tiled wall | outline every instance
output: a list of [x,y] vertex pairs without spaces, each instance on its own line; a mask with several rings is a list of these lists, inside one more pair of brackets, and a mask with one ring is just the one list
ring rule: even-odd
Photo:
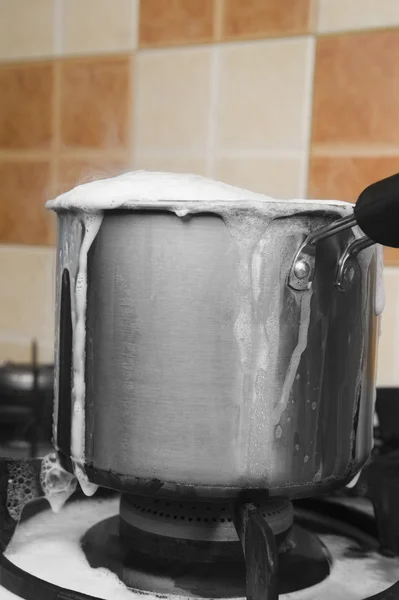
[[[0,245],[0,358],[26,358],[31,336],[38,336],[43,360],[51,359],[53,330],[54,219],[42,209],[44,200],[80,181],[97,176],[115,174],[129,167],[196,172],[278,197],[330,197],[353,200],[369,182],[399,170],[399,1],[393,0],[0,0]],[[399,251],[387,251],[385,275],[388,299],[380,351],[379,384],[399,384]]]

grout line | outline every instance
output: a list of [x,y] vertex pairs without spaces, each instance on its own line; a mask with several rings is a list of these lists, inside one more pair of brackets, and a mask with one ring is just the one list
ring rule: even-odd
[[214,47],[218,48],[222,47],[246,46],[258,44],[288,43],[300,39],[308,39],[310,35],[310,32],[305,33],[301,33],[297,35],[280,36],[270,37],[239,38],[232,40],[227,40],[211,42],[207,41],[190,44],[185,43],[170,45],[164,45],[142,46],[138,48],[138,53],[146,53],[177,52],[182,50],[187,51],[193,51],[205,48],[210,48]]
[[316,46],[316,41],[315,36],[309,36],[309,40],[306,60],[307,66],[305,78],[306,93],[303,118],[302,123],[303,128],[302,137],[304,144],[301,160],[301,165],[299,189],[299,193],[301,197],[306,198],[308,194],[309,172],[311,144],[311,137],[313,110],[314,70],[315,72]]
[[310,0],[310,4],[308,20],[308,24],[309,32],[316,35],[317,30],[318,26],[319,10],[320,12],[319,0]]
[[[300,159],[303,155],[303,150],[299,149],[295,150],[287,149],[272,148],[252,149],[254,148],[244,149],[240,147],[227,149],[225,148],[216,149],[216,143],[213,144],[212,152],[216,158],[248,159],[252,158],[257,159]],[[154,158],[175,157],[179,158],[183,155],[192,158],[203,158],[203,152],[204,150],[201,146],[196,149],[184,147],[174,148],[158,148],[143,150],[139,152],[141,158]],[[215,131],[217,132],[217,122],[215,127],[212,126],[213,133],[213,137],[216,138]],[[208,138],[207,148],[211,147],[210,141],[215,141]],[[211,127],[210,118],[208,121],[209,130]]]
[[53,150],[51,147],[47,150],[0,150],[0,160],[6,162],[22,162],[20,161],[38,162],[51,161],[53,154]]
[[53,0],[54,4],[53,23],[54,49],[55,56],[61,56],[63,53],[64,42],[63,37],[63,0]]
[[132,50],[137,50],[139,45],[139,34],[140,12],[140,4],[139,0],[131,0],[131,43],[130,45]]
[[372,158],[381,157],[399,157],[399,145],[389,145],[368,143],[367,145],[345,144],[329,144],[315,143],[312,147],[312,155],[318,157],[353,157],[368,157]]
[[219,50],[215,45],[212,49],[212,61],[210,77],[210,92],[208,118],[208,126],[207,139],[206,156],[205,171],[207,176],[212,178],[215,174],[215,157],[218,134],[218,109],[220,74],[220,61],[221,59]]
[[349,28],[347,29],[343,28],[339,28],[335,30],[317,31],[317,36],[322,38],[346,35],[359,35],[371,33],[376,33],[397,31],[399,27],[399,22],[389,25],[387,24],[378,26],[378,25],[373,26],[369,27],[360,27],[355,29]]
[[54,252],[54,246],[32,244],[28,245],[22,244],[13,244],[4,242],[0,244],[0,251],[2,254],[7,253],[28,253],[29,255],[34,254],[42,254],[47,255]]
[[166,44],[162,43],[158,44],[138,46],[138,52],[141,53],[168,51],[172,52],[182,50],[198,49],[211,46],[211,45],[222,46],[246,45],[260,43],[266,43],[287,42],[309,37],[309,35],[313,35],[317,38],[323,38],[350,34],[353,35],[377,32],[388,32],[398,30],[399,24],[388,27],[367,28],[354,30],[344,30],[321,33],[316,31],[312,32],[311,31],[294,33],[287,35],[279,35],[281,34],[258,36],[259,35],[231,38],[215,39],[213,43],[207,38],[202,41],[198,40],[194,43],[187,43],[187,40]]
[[71,148],[73,149],[63,148],[58,150],[58,155],[60,159],[73,161],[74,160],[99,160],[101,161],[106,160],[123,161],[126,157],[126,150],[106,149],[80,148]]

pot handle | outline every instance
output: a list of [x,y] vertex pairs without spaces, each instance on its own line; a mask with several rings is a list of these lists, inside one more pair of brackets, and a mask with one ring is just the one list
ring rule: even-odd
[[[293,289],[299,291],[307,290],[311,288],[315,268],[316,248],[317,243],[347,229],[358,226],[366,236],[359,243],[355,242],[343,258],[345,262],[341,259],[339,268],[342,275],[343,271],[342,266],[346,267],[349,258],[354,257],[363,249],[377,243],[390,247],[399,248],[399,173],[374,183],[367,187],[359,196],[352,215],[338,220],[327,226],[313,232],[304,240],[295,257],[288,279],[288,285]],[[337,284],[340,288],[340,279]]]
[[367,187],[360,195],[354,208],[354,216],[357,224],[366,236],[375,242],[387,247],[399,248],[399,173],[374,183]]

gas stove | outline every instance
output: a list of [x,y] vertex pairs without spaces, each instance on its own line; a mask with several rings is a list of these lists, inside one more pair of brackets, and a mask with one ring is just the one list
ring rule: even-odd
[[[245,598],[255,600],[338,598],[398,598],[399,575],[397,506],[398,458],[393,447],[385,453],[384,442],[366,465],[354,491],[341,491],[365,465],[373,444],[372,427],[379,318],[383,308],[383,254],[377,243],[399,247],[394,217],[398,210],[399,174],[371,185],[360,194],[356,205],[322,201],[280,201],[190,175],[136,171],[119,177],[81,185],[47,204],[57,213],[58,227],[53,437],[57,453],[39,461],[4,461],[0,466],[0,541],[2,548],[0,583],[10,592],[28,600],[104,599],[125,600],[148,595],[152,598]],[[69,497],[67,505],[56,515],[47,508],[47,500],[56,508]],[[120,495],[104,497],[98,487],[117,489]],[[89,499],[75,491],[77,480]]]
[[[89,598],[130,599],[144,596],[179,598],[227,598],[311,600],[359,599],[392,600],[399,598],[399,452],[379,439],[376,428],[376,442],[373,453],[354,487],[341,489],[328,496],[298,500],[272,499],[259,495],[243,496],[235,501],[199,501],[120,494],[100,488],[95,497],[85,498],[78,490],[58,514],[52,514],[44,497],[25,506],[18,526],[5,508],[11,475],[15,476],[16,461],[2,461],[1,541],[5,551],[1,559],[0,600],[17,597],[32,600],[85,600]],[[18,463],[20,482],[25,478],[29,464],[31,476],[24,493],[29,494],[38,482],[40,465],[39,460]],[[36,484],[31,477],[36,472]]]

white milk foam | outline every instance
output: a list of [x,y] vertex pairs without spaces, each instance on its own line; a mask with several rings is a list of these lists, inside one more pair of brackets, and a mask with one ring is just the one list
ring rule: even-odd
[[[78,186],[47,203],[47,207],[53,209],[74,209],[92,212],[120,208],[136,208],[147,202],[152,203],[167,202],[173,205],[178,202],[193,202],[197,203],[206,202],[232,201],[275,202],[283,205],[285,201],[275,200],[262,194],[239,188],[224,183],[211,180],[198,175],[169,173],[145,171],[130,172],[111,178],[86,183]],[[353,212],[353,207],[345,202],[334,201],[292,200],[288,203],[295,202],[303,204],[320,206],[321,202],[327,206],[339,206],[348,214]],[[184,208],[180,207],[175,207],[181,211],[179,216],[183,216],[191,211],[188,207]]]
[[79,255],[79,265],[75,287],[76,317],[73,322],[73,387],[72,391],[73,407],[71,433],[71,457],[74,464],[74,471],[83,492],[90,497],[99,487],[90,483],[80,463],[84,457],[85,435],[85,357],[86,335],[87,277],[87,259],[88,253],[101,225],[103,215],[85,213],[83,217],[84,233]]
[[[84,472],[85,454],[85,326],[87,283],[87,254],[100,228],[104,210],[121,208],[135,210],[152,208],[172,211],[179,217],[206,211],[218,214],[223,220],[239,255],[238,269],[240,308],[234,328],[244,379],[244,405],[240,427],[238,454],[246,460],[241,444],[246,445],[253,394],[265,394],[268,378],[274,371],[276,365],[271,365],[272,348],[278,343],[280,289],[274,289],[276,278],[268,277],[268,282],[260,281],[261,273],[273,271],[270,258],[275,242],[275,236],[297,236],[302,226],[296,215],[305,211],[332,215],[338,218],[353,214],[353,205],[336,201],[296,200],[282,201],[196,175],[137,171],[112,178],[85,183],[47,203],[47,207],[59,211],[70,211],[69,229],[73,229],[77,220],[83,222],[84,232],[83,241],[77,244],[77,237],[74,233],[70,241],[66,224],[59,238],[61,247],[57,275],[65,267],[72,270],[71,279],[75,292],[72,299],[73,327],[73,404],[71,447],[76,474],[86,492],[92,492]],[[273,415],[259,414],[257,419],[277,422],[286,406],[302,353],[306,346],[310,313],[311,291],[303,293],[293,292],[300,314],[299,338],[289,365],[280,399]],[[262,322],[254,316],[256,297],[269,306]],[[255,335],[258,335],[257,362],[254,372],[252,343]],[[381,277],[378,278],[376,309],[381,307]],[[293,258],[291,254],[281,259],[282,270],[287,269]],[[246,397],[255,376],[257,384],[250,397]],[[268,289],[265,299],[261,291],[273,282],[273,289]],[[255,460],[252,467],[263,471],[266,465],[257,465]],[[257,454],[262,453],[263,445],[260,439]],[[289,221],[282,217],[292,217]],[[279,226],[276,218],[281,218]],[[255,430],[260,429],[253,423]]]
[[75,476],[63,469],[58,460],[56,453],[50,453],[43,458],[41,464],[40,483],[45,496],[48,501],[53,512],[58,513],[72,494],[75,492],[77,482]]
[[[168,594],[154,594],[130,591],[113,573],[103,568],[95,569],[91,568],[81,548],[80,541],[88,529],[100,521],[118,514],[119,504],[118,499],[104,501],[98,500],[89,500],[71,503],[59,515],[46,511],[20,524],[17,529],[5,553],[6,557],[17,566],[31,574],[61,587],[70,589],[106,600],[158,600],[163,597],[172,600],[182,600],[184,596]],[[384,590],[399,579],[399,560],[385,557],[376,552],[370,552],[360,560],[354,548],[360,550],[360,546],[351,539],[339,536],[321,534],[320,539],[328,548],[332,558],[332,565],[330,575],[320,583],[300,591],[281,595],[279,600],[335,600],[340,597],[349,600],[359,600]],[[15,598],[0,587],[0,600]]]

